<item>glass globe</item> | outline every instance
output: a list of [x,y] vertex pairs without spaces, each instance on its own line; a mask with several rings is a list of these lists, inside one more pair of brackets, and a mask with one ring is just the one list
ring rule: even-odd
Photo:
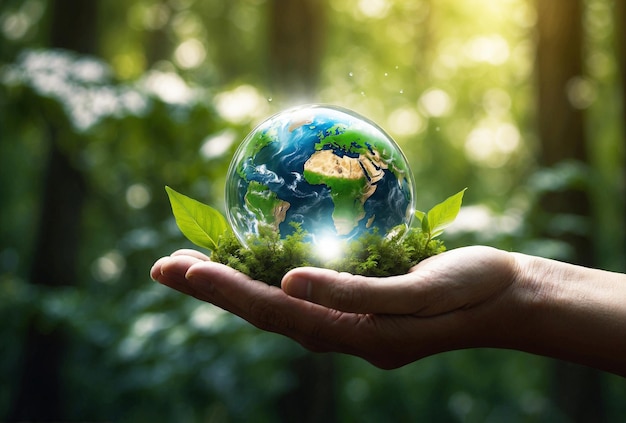
[[237,150],[228,170],[226,186],[227,217],[238,239],[246,246],[251,235],[258,235],[263,228],[279,232],[282,238],[296,231],[297,225],[307,232],[307,240],[330,251],[337,240],[351,240],[376,229],[383,236],[399,225],[409,226],[414,212],[414,183],[412,173],[405,156],[393,139],[374,123],[352,111],[334,106],[320,105],[306,105],[280,112],[261,123],[245,138]]

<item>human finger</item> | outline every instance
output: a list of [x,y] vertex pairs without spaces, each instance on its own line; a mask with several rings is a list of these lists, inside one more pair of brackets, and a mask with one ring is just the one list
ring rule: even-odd
[[187,270],[194,264],[203,261],[195,257],[183,255],[165,257],[158,260],[153,266],[151,270],[151,275],[153,279],[162,284],[186,294],[195,296],[196,294],[193,289],[193,286],[189,284],[185,277]]
[[171,256],[188,256],[196,258],[203,261],[207,261],[211,259],[205,254],[196,250],[190,249],[180,249],[171,254]]
[[[266,284],[256,281],[251,281],[247,276],[221,264],[207,262],[181,253],[175,253],[171,256],[158,259],[151,271],[151,276],[160,283],[178,291],[219,307],[243,318],[263,329],[296,336],[296,334],[289,333],[287,329],[292,326],[280,313],[267,314],[275,308],[269,307],[264,312],[261,305],[272,291],[277,291],[275,287],[270,288]],[[303,342],[313,349],[320,350],[328,350],[317,343],[307,340]],[[245,306],[241,304],[251,297],[258,298],[258,306]],[[215,289],[215,285],[235,288],[222,293],[219,289]],[[193,265],[206,262],[206,266],[192,269]]]
[[153,280],[157,281],[158,277],[161,276],[161,266],[171,257],[167,256],[166,257],[162,257],[155,261],[153,265],[150,270],[150,276]]
[[156,279],[166,285],[235,314],[261,329],[278,333],[289,337],[311,350],[319,352],[333,351],[359,356],[382,368],[394,368],[439,350],[442,343],[435,335],[447,333],[451,318],[435,319],[419,319],[419,326],[402,316],[349,313],[343,312],[290,296],[280,289],[255,280],[225,265],[200,260],[182,255],[159,259],[153,268],[157,269]]
[[[163,264],[170,262],[172,257],[189,257],[193,258],[197,260],[206,261],[210,260],[208,256],[198,251],[190,249],[181,249],[174,252],[169,256],[166,256],[159,259],[154,263],[150,271],[150,275],[153,280],[157,280],[162,274],[162,269]],[[193,259],[192,264],[196,261]]]
[[287,273],[282,282],[283,289],[290,295],[344,311],[360,313],[412,314],[424,317],[434,316],[474,306],[499,293],[503,292],[513,279],[514,260],[508,253],[488,247],[468,247],[449,251],[425,260],[410,270],[408,274],[384,278],[373,278],[315,268],[297,268]]
[[439,300],[441,289],[434,283],[427,284],[419,274],[411,273],[394,277],[380,278],[367,277],[320,268],[302,267],[288,272],[282,280],[282,288],[289,295],[346,312],[361,313],[394,314],[412,314],[420,311],[425,305]]
[[[196,297],[220,307],[244,319],[261,329],[282,334],[296,340],[307,348],[317,351],[336,351],[359,355],[364,350],[363,343],[371,338],[366,334],[375,328],[369,325],[362,316],[349,313],[344,313],[316,304],[289,296],[279,288],[255,280],[225,265],[209,262],[195,263],[188,271],[186,277],[193,287]],[[357,326],[362,328],[358,331],[354,331]]]

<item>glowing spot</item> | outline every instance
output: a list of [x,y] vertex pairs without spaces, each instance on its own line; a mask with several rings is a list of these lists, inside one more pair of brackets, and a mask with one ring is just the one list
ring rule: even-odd
[[203,23],[199,16],[193,12],[188,10],[176,14],[171,22],[172,27],[177,36],[181,39],[184,39],[202,34],[203,28]]
[[398,135],[405,136],[415,135],[424,129],[423,119],[415,109],[410,107],[402,107],[393,111],[388,118],[388,122],[391,132]]
[[225,313],[223,310],[208,304],[200,304],[192,313],[190,317],[190,323],[194,328],[202,330],[206,330],[210,329],[217,324],[219,319],[225,315]]
[[130,331],[130,335],[137,337],[149,337],[155,333],[172,325],[172,318],[164,313],[145,313],[138,318],[132,325]]
[[452,106],[452,101],[448,93],[440,89],[429,89],[419,98],[419,106],[426,116],[439,117],[446,115],[450,110]]
[[192,90],[178,74],[170,72],[151,71],[145,80],[145,85],[148,91],[150,91],[160,98],[164,102],[172,104],[184,104],[190,101],[194,96]]
[[508,160],[517,150],[521,142],[521,136],[517,127],[510,123],[502,123],[492,124],[486,122],[482,125],[477,127],[470,132],[465,142],[465,151],[469,159],[479,164],[497,168],[505,165]]
[[196,68],[202,64],[206,57],[206,50],[202,42],[197,39],[193,38],[182,42],[175,50],[174,55],[176,62],[181,68],[188,69]]
[[92,274],[94,278],[101,282],[113,282],[120,276],[125,267],[126,262],[121,253],[116,250],[113,250],[94,261],[91,268]]
[[507,41],[501,35],[492,35],[490,36],[480,36],[472,38],[466,45],[466,53],[469,58],[477,62],[485,62],[494,65],[501,65],[507,61],[510,55],[510,49]]
[[126,200],[129,206],[134,209],[141,209],[148,205],[151,200],[151,196],[150,192],[146,186],[142,184],[137,183],[137,184],[130,185],[126,191]]
[[265,115],[267,110],[267,102],[265,97],[261,96],[257,89],[250,85],[241,85],[230,91],[221,92],[215,96],[215,102],[216,108],[220,116],[231,123],[242,124]]
[[360,0],[358,3],[358,8],[361,13],[365,16],[369,18],[384,18],[387,14],[389,10],[390,6],[389,2],[386,0]]
[[572,106],[578,109],[585,109],[592,105],[597,97],[596,87],[591,80],[580,77],[574,77],[568,81],[566,88],[567,96],[569,101]]
[[315,247],[317,255],[321,258],[327,260],[331,260],[339,258],[342,254],[343,248],[341,241],[331,236],[324,236],[315,242]]
[[233,130],[228,130],[228,129],[212,135],[205,139],[201,148],[201,155],[207,159],[211,159],[219,157],[225,154],[230,148],[237,138],[237,133]]
[[18,12],[19,13],[10,14],[3,16],[2,21],[0,24],[0,27],[4,36],[9,39],[14,40],[18,40],[25,36],[27,32],[31,27],[32,23],[28,16],[24,13]]

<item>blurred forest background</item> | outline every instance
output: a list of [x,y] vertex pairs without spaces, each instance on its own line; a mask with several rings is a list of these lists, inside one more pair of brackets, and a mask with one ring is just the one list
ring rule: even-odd
[[0,421],[334,422],[422,421],[439,422],[582,422],[623,421],[626,415],[626,380],[601,372],[519,352],[482,349],[445,353],[393,371],[382,371],[355,357],[310,354],[291,340],[261,332],[237,318],[150,281],[148,273],[154,259],[189,245],[175,226],[164,190],[165,184],[218,208],[223,207],[224,176],[234,149],[255,124],[275,112],[298,103],[325,102],[350,108],[377,122],[397,140],[409,158],[417,181],[417,208],[424,209],[467,186],[465,208],[444,239],[449,247],[478,243],[619,271],[626,271],[625,198],[626,1],[615,0],[0,0],[0,337]]

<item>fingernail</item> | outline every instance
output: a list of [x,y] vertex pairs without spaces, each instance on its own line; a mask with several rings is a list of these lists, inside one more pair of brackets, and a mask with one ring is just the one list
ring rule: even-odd
[[158,279],[162,274],[163,276],[162,268],[164,264],[168,262],[169,258],[170,257],[162,257],[154,263],[150,270],[150,276],[154,281],[158,281]]
[[294,277],[290,277],[286,282],[287,294],[293,297],[308,300],[311,298],[311,284],[310,280],[304,278]]
[[153,281],[157,281],[157,278],[160,273],[161,272],[157,271],[156,265],[153,265],[150,270],[150,277]]

